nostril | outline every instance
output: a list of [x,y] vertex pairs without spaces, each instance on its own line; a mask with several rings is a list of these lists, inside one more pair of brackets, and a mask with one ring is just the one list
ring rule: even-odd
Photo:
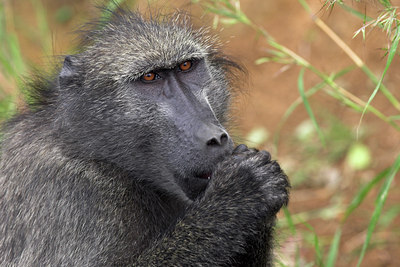
[[220,138],[221,142],[221,144],[226,144],[228,140],[228,135],[225,133],[223,133]]
[[221,144],[216,138],[213,138],[209,140],[208,139],[207,144],[209,146],[217,146]]

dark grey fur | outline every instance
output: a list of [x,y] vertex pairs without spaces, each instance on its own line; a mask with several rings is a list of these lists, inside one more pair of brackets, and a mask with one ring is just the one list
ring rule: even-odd
[[[139,14],[124,10],[117,10],[110,21],[89,24],[89,30],[83,32],[84,40],[83,49],[79,54],[67,56],[57,78],[49,81],[43,78],[36,81],[31,92],[34,96],[30,109],[6,124],[1,153],[0,174],[0,266],[105,266],[124,265],[147,266],[256,266],[271,265],[275,215],[288,200],[288,180],[276,162],[271,160],[268,152],[249,149],[242,145],[233,150],[233,144],[222,125],[226,124],[230,93],[232,68],[236,66],[221,53],[217,41],[204,30],[194,30],[186,19],[178,16],[154,17],[148,21]],[[161,78],[147,84],[139,77],[151,71],[157,72]],[[180,71],[176,66],[187,60],[192,60],[194,66],[187,72]]]

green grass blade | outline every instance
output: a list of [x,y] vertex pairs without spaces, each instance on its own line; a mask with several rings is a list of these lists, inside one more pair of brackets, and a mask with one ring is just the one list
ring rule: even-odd
[[319,126],[313,113],[304,90],[304,74],[305,70],[303,67],[300,71],[298,79],[298,87],[303,103],[305,106],[307,112],[314,126],[323,145],[325,146],[325,139],[323,134]]
[[336,231],[334,238],[332,242],[328,256],[327,261],[325,266],[327,267],[331,267],[335,266],[335,263],[336,261],[339,248],[341,235],[341,228],[338,228]]
[[363,201],[367,195],[371,190],[375,186],[385,177],[387,176],[390,170],[391,169],[387,168],[376,176],[376,177],[363,186],[356,195],[348,207],[345,212],[344,218],[343,218],[342,222],[346,221],[348,217]]
[[339,3],[339,6],[349,13],[357,17],[358,18],[362,19],[364,21],[370,21],[374,19],[368,16],[364,13],[360,12],[357,10],[343,3]]
[[394,115],[392,116],[388,117],[392,120],[400,120],[400,115]]
[[298,0],[299,2],[306,11],[307,13],[311,14],[311,10],[306,1],[304,0]]
[[389,189],[396,174],[399,171],[400,167],[400,155],[399,155],[396,160],[395,162],[390,169],[390,171],[380,192],[377,199],[376,206],[375,208],[369,224],[367,232],[366,239],[363,245],[362,250],[360,254],[359,259],[357,266],[358,267],[360,266],[364,257],[371,238],[373,232],[379,219],[381,213],[388,194]]
[[20,48],[18,39],[16,35],[7,31],[7,26],[6,11],[3,5],[4,4],[0,4],[0,44],[1,42],[0,51],[0,65],[4,74],[9,78],[17,79],[19,75],[25,71],[25,63],[22,56]]
[[113,10],[114,12],[118,7],[119,6],[123,4],[126,0],[109,0],[105,6],[107,8],[102,12],[101,16],[102,20],[106,20],[105,21],[109,20]]
[[[274,144],[277,145],[279,141],[279,136],[282,128],[285,123],[290,116],[301,103],[302,105],[301,97],[297,99],[287,108],[287,109],[281,119],[276,132],[274,136]],[[309,90],[305,91],[305,94],[307,98],[311,96],[316,93],[327,85],[326,81],[322,81],[311,88]],[[338,78],[355,69],[356,68],[354,65],[347,67],[338,72],[331,75],[331,77],[332,81],[333,81]]]
[[236,10],[235,6],[231,4],[229,0],[216,0],[218,1],[214,2],[214,4],[218,4],[218,2],[221,3],[222,1],[222,4],[226,6],[228,9],[232,10]]
[[380,3],[386,8],[391,8],[392,6],[389,0],[379,0]]
[[307,222],[303,222],[303,223],[313,234],[313,239],[315,252],[316,262],[316,266],[323,266],[323,256],[322,258],[323,253],[321,248],[318,236],[315,231],[313,227],[308,223]]
[[126,0],[112,0],[108,2],[106,6],[109,9],[113,11],[119,6],[123,4]]
[[[323,28],[322,26],[324,23],[317,18],[311,13],[313,19],[316,23],[323,31],[327,33],[330,38],[338,45],[341,47],[341,48],[356,64],[368,77],[371,80],[377,85],[379,84],[379,79],[375,75],[357,55],[332,31],[325,25]],[[382,83],[378,86],[384,95],[396,109],[400,111],[400,103],[392,93]],[[303,6],[306,11],[310,10],[305,0],[298,0]],[[311,65],[309,69],[316,73],[320,77],[323,73],[320,72]],[[392,126],[396,127],[395,125],[391,124]],[[397,32],[398,28],[396,31]]]
[[10,62],[4,55],[0,53],[0,66],[3,70],[3,72],[7,78],[11,75],[13,76],[15,72],[14,71],[13,67],[10,63]]
[[[397,99],[388,89],[383,83],[381,83],[380,88],[380,89],[384,95],[396,109],[400,111],[400,103]],[[361,68],[362,71],[367,75],[369,79],[377,85],[378,85],[379,81],[379,80],[371,70],[365,65],[364,64]]]
[[386,65],[384,70],[379,81],[365,106],[360,119],[359,125],[360,127],[363,117],[367,110],[369,105],[376,95],[380,88],[387,71],[388,70],[395,55],[397,50],[398,44],[400,40],[400,27],[396,27],[395,37],[390,48],[388,57]]
[[251,25],[251,22],[244,13],[239,10],[236,10],[236,12],[226,9],[220,9],[216,8],[211,5],[206,5],[208,11],[215,14],[229,18],[233,19],[246,25]]
[[288,207],[284,207],[283,209],[285,217],[287,221],[287,223],[292,235],[295,235],[296,234],[296,230],[293,220],[289,211],[287,208]]
[[25,65],[21,52],[18,39],[16,35],[14,34],[9,34],[8,36],[8,40],[10,56],[9,60],[11,60],[13,64],[13,73],[12,73],[15,78],[19,78],[17,76],[25,72]]
[[[354,110],[361,113],[363,109],[364,108],[360,105],[347,98],[337,91],[337,84],[330,82],[326,82],[331,86],[333,90],[326,89],[325,91],[328,95],[333,97],[338,100],[342,103],[350,107]],[[400,131],[400,125],[396,124],[393,120],[381,113],[381,112],[371,105],[369,107],[368,105],[368,110],[382,120],[386,122],[396,129],[398,131]],[[326,80],[326,78],[323,79]]]
[[[14,97],[10,95],[8,95],[6,96],[1,98],[0,101],[0,121],[6,119],[10,118],[16,111],[16,106]],[[0,88],[1,91],[4,88]]]

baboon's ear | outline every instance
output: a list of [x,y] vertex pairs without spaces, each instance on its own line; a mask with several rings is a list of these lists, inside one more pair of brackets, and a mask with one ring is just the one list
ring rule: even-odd
[[68,86],[78,74],[77,71],[76,60],[75,56],[67,55],[64,60],[63,66],[61,70],[58,79],[59,77],[59,82],[60,86]]

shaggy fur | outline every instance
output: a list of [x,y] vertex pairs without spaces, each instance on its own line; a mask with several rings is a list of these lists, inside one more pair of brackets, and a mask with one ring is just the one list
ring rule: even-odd
[[[275,215],[288,200],[288,180],[276,162],[271,160],[268,152],[249,149],[242,145],[232,151],[233,144],[222,125],[226,123],[232,82],[231,70],[238,67],[221,53],[218,42],[203,29],[193,29],[187,18],[178,16],[158,16],[147,19],[136,13],[120,9],[113,14],[111,21],[87,24],[82,32],[82,49],[79,54],[66,57],[57,77],[40,79],[32,86],[31,93],[35,96],[29,110],[17,116],[5,126],[1,151],[0,176],[0,266],[109,266],[124,265],[147,266],[256,266],[271,265],[272,238]],[[151,83],[142,82],[141,76],[150,72],[159,73],[161,78]],[[194,64],[189,72],[178,71],[179,64],[188,60]]]

